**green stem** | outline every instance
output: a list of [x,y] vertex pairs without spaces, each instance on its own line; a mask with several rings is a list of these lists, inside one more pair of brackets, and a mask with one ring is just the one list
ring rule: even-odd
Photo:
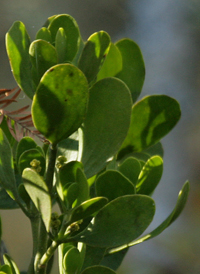
[[35,273],[39,274],[43,274],[45,273],[44,270],[46,269],[47,265],[47,264],[54,253],[55,251],[58,247],[60,243],[59,243],[55,241],[53,241],[51,245],[44,254],[41,259],[38,266],[38,271]]
[[34,265],[35,257],[37,253],[38,243],[38,236],[39,224],[40,220],[39,215],[38,216],[31,218],[30,217],[31,225],[32,232],[33,244],[33,248],[32,257],[27,274],[33,274],[35,273],[34,269]]
[[[40,267],[40,261],[43,255],[46,252],[48,244],[48,234],[47,234],[45,226],[41,218],[40,219],[39,234],[37,240],[37,251],[35,255],[34,268],[36,269],[36,273],[41,273],[45,274],[46,272],[46,266],[43,268]],[[39,272],[42,271],[44,272]]]
[[49,189],[50,194],[51,193],[53,186],[53,181],[55,165],[57,152],[57,148],[56,146],[52,144],[49,148],[49,160],[46,176],[46,183]]

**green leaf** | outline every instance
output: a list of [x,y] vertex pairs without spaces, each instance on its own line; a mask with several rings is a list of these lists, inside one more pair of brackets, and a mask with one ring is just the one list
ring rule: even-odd
[[14,199],[18,196],[17,192],[15,176],[14,170],[14,166],[12,154],[10,145],[5,135],[2,130],[1,128],[0,131],[0,183],[2,187],[6,190],[11,197],[13,199]]
[[58,59],[59,63],[64,63],[68,61],[67,42],[68,42],[66,34],[63,28],[59,28],[56,35],[55,46],[58,56]]
[[133,41],[129,39],[126,38],[121,40],[116,43],[116,45],[120,52],[122,57],[122,70],[115,76],[125,82],[129,88],[131,92],[133,103],[134,103],[140,94],[141,92],[144,81],[145,75],[145,67],[141,51],[137,44]]
[[[17,141],[15,139],[12,135],[9,129],[7,121],[7,117],[5,116],[4,116],[2,121],[0,125],[0,127],[3,131],[6,136],[6,137],[9,142],[12,148],[14,146]],[[1,113],[0,115],[1,117]]]
[[23,137],[20,141],[17,146],[16,157],[16,161],[18,164],[19,158],[23,152],[27,151],[28,150],[33,149],[37,147],[37,145],[34,140],[30,137],[28,136],[24,136],[26,137]]
[[90,199],[80,204],[79,206],[75,207],[73,211],[71,216],[71,220],[70,220],[72,223],[79,220],[84,219],[89,216],[93,215],[94,213],[98,211],[104,206],[105,206],[108,201],[105,197],[97,197]]
[[131,181],[118,171],[112,170],[108,170],[103,173],[99,175],[96,181],[96,192],[97,196],[102,196],[106,197],[110,201],[124,195],[133,194],[135,194],[135,188]]
[[10,266],[5,264],[6,265],[2,265],[0,268],[0,274],[13,274],[12,270]]
[[10,267],[12,271],[12,274],[20,274],[19,270],[17,266],[10,256],[8,254],[4,254],[3,257],[4,263]]
[[51,33],[52,37],[53,42],[54,41],[56,40],[56,36],[59,29],[62,28],[64,29],[67,39],[66,50],[66,55],[65,57],[67,61],[72,61],[76,54],[78,50],[80,42],[80,35],[79,28],[74,18],[66,14],[62,14],[54,17],[53,20],[51,20],[49,25],[48,28]]
[[89,196],[89,187],[86,176],[85,175],[82,169],[80,168],[78,168],[76,174],[76,182],[78,183],[79,187],[79,193],[77,199],[76,206],[80,205],[82,203],[87,200],[88,200]]
[[45,226],[48,233],[50,227],[51,213],[51,200],[50,195],[48,191],[48,186],[47,188],[46,184],[42,178],[38,173],[33,170],[29,168],[26,168],[23,172],[22,176],[24,183],[25,188],[30,197],[37,209],[40,213]]
[[104,255],[106,251],[106,248],[93,247],[88,245],[86,245],[86,250],[84,262],[82,267],[82,271],[86,268],[91,266],[98,265],[99,265],[102,260]]
[[146,162],[141,171],[138,178],[138,182],[136,186],[137,193],[140,194],[150,195],[154,191],[160,180],[162,176],[163,170],[163,161],[161,157],[159,156],[153,156]]
[[44,175],[46,167],[46,162],[44,157],[39,150],[35,148],[36,149],[31,149],[24,152],[21,155],[18,162],[18,165],[20,173],[22,174],[24,169],[27,168],[31,168],[31,162],[34,160],[38,160],[40,163],[41,171],[39,171],[39,173],[42,177]]
[[99,72],[97,77],[97,81],[107,77],[112,77],[116,76],[116,74],[122,70],[122,57],[120,52],[118,48],[112,43],[111,43],[109,51],[101,68]]
[[90,178],[105,167],[108,160],[116,154],[127,134],[130,123],[131,109],[131,100],[130,93],[126,86],[122,81],[115,78],[107,78],[99,81],[90,89],[90,98],[86,117],[84,121],[83,132],[83,138],[82,157],[81,161],[84,165],[86,176]]
[[34,66],[35,70],[35,83],[37,87],[39,83],[41,78],[46,71],[50,68],[58,63],[58,58],[55,47],[54,47],[48,42],[44,40],[37,40],[32,42],[29,49],[29,53],[31,58],[32,65]]
[[178,218],[186,204],[189,192],[189,182],[187,181],[183,186],[182,190],[179,192],[178,199],[176,205],[174,209],[168,217],[155,229],[151,232],[139,239],[130,243],[119,247],[115,249],[110,250],[109,253],[113,253],[118,252],[123,249],[129,247],[143,242],[151,239],[159,235],[160,234],[171,224]]
[[139,161],[136,158],[130,157],[126,159],[118,166],[118,170],[126,177],[131,181],[134,186],[136,186],[138,179],[139,174],[141,170],[141,165]]
[[87,244],[92,246],[103,247],[114,247],[129,243],[142,234],[152,221],[155,211],[155,207],[153,199],[147,196],[141,195],[127,195],[118,198],[112,201],[103,207],[98,213],[87,228],[85,230],[74,237],[72,239],[79,242],[83,242]]
[[107,267],[101,266],[92,266],[87,268],[80,274],[95,274],[93,273],[98,274],[116,274],[116,272],[111,269]]
[[0,209],[14,209],[19,208],[19,206],[8,194],[4,188],[0,187]]
[[68,186],[68,188],[66,185],[66,189],[64,189],[63,193],[65,200],[67,204],[67,208],[71,208],[74,202],[77,198],[79,193],[79,185],[77,183],[73,183]]
[[114,270],[117,270],[121,264],[126,254],[127,254],[128,248],[126,249],[124,249],[118,252],[111,254],[106,254],[104,257],[101,262],[101,265],[108,267]]
[[119,152],[118,157],[119,159],[126,152],[138,152],[143,150],[155,144],[169,132],[176,124],[180,118],[181,114],[179,103],[174,99],[165,95],[154,95],[150,96],[147,96],[133,106],[132,111],[131,120],[131,124],[127,136],[122,145]]
[[53,67],[44,74],[37,89],[36,93],[33,99],[32,109],[33,121],[35,126],[51,143],[56,144],[60,141],[68,137],[80,127],[86,114],[88,99],[88,86],[86,78],[81,71],[74,66],[69,64],[61,64]]
[[57,187],[57,191],[62,201],[63,199],[64,201],[64,197],[63,192],[67,185],[68,184],[75,183],[76,181],[76,175],[78,168],[83,168],[83,164],[77,161],[72,161],[62,166],[59,170],[59,179],[56,186]]
[[80,267],[81,262],[81,258],[79,250],[75,247],[69,249],[66,253],[64,257],[63,262],[64,268],[66,272],[66,274],[73,274],[77,273],[77,271]]
[[110,37],[107,33],[103,31],[99,31],[91,35],[88,39],[84,47],[81,55],[79,61],[78,66],[83,72],[88,80],[88,83],[91,83],[96,77],[105,59],[105,58],[109,51],[110,45]]
[[52,39],[50,31],[45,27],[43,27],[37,32],[36,36],[36,40],[41,39],[46,41],[50,43],[52,43]]
[[7,53],[9,58],[12,71],[15,79],[19,86],[27,95],[29,97],[32,99],[33,96],[35,91],[33,90],[32,83],[31,62],[29,57],[29,53],[30,39],[28,35],[25,27],[23,23],[19,21],[16,21],[9,30],[7,34],[6,35],[6,45]]
[[78,159],[78,150],[79,144],[78,139],[79,135],[78,132],[76,132],[69,137],[70,138],[65,139],[60,142],[59,142],[58,146],[58,150],[57,154],[58,156],[61,155],[65,157],[66,157],[67,161],[70,162]]

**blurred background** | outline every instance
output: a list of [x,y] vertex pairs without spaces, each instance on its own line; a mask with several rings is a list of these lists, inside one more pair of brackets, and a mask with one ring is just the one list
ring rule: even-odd
[[[95,31],[104,30],[110,34],[113,42],[124,37],[129,37],[138,43],[141,48],[146,66],[146,78],[141,97],[150,94],[166,94],[173,97],[179,101],[182,109],[182,116],[181,120],[171,133],[162,140],[165,152],[164,159],[164,171],[162,180],[153,196],[157,206],[156,215],[148,232],[161,223],[171,212],[175,205],[178,193],[185,181],[189,179],[191,183],[191,191],[187,205],[179,219],[158,237],[130,249],[117,274],[180,274],[200,274],[200,128],[199,124],[200,112],[200,0],[154,0],[150,1],[140,0],[48,0],[1,0],[0,4],[0,88],[12,88],[16,85],[11,73],[5,49],[5,35],[14,21],[19,20],[24,23],[32,39],[38,30],[50,15],[65,13],[72,15],[78,22],[84,40]],[[8,248],[10,255],[14,258],[21,270],[26,269],[31,255],[30,246],[30,227],[29,222],[18,209],[13,211],[0,211],[3,221],[3,238]]]

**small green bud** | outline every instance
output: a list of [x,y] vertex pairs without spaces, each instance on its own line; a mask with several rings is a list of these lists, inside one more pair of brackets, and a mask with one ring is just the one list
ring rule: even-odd
[[67,161],[67,158],[64,156],[60,155],[59,157],[58,155],[56,166],[58,169],[62,167]]
[[38,173],[40,172],[42,168],[41,168],[40,164],[41,164],[39,160],[35,159],[33,159],[30,163],[30,165],[32,168],[33,169]]

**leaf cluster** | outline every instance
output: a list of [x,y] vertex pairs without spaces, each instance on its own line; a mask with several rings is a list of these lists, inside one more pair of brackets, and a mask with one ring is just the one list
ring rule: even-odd
[[[151,95],[137,101],[141,91],[145,76],[145,67],[141,52],[137,44],[128,38],[112,43],[108,33],[101,31],[94,33],[85,42],[81,37],[78,25],[72,16],[63,14],[50,17],[42,28],[37,32],[35,40],[31,42],[23,22],[15,22],[6,35],[6,45],[12,71],[18,86],[32,100],[31,113],[25,116],[25,108],[9,112],[1,111],[2,124],[0,131],[0,209],[21,208],[31,222],[33,237],[33,256],[27,273],[50,273],[54,252],[58,249],[60,274],[115,274],[129,247],[150,239],[158,235],[172,223],[180,214],[186,202],[190,185],[187,181],[180,192],[174,209],[161,225],[145,236],[140,237],[151,223],[155,213],[155,202],[151,197],[162,176],[163,168],[163,150],[160,140],[173,129],[181,115],[180,106],[176,100],[166,95]],[[40,146],[29,136],[20,135],[17,127],[18,123],[28,128],[34,125],[39,135],[49,141]],[[4,259],[5,264],[0,269],[1,273],[18,274],[19,270],[11,258],[5,254]],[[6,106],[15,100],[19,92],[17,90],[13,98],[0,101]],[[52,212],[53,204],[59,204],[59,213]],[[10,133],[17,138],[16,142],[11,142]],[[11,93],[11,90],[1,90],[1,94]],[[12,116],[16,114],[21,114],[20,119]],[[15,120],[13,125],[8,121]]]

